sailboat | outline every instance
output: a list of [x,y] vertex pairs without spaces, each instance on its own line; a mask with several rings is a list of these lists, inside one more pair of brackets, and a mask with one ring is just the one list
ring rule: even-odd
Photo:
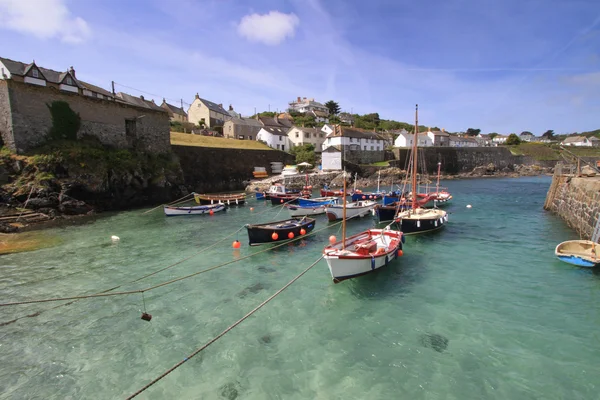
[[[363,192],[359,190],[354,189],[351,196],[353,201],[366,200],[381,200],[386,193],[380,190],[380,171],[378,171],[377,190],[376,192]],[[356,184],[356,179],[355,182]]]
[[[342,240],[331,244],[322,251],[328,266],[334,283],[369,273],[386,265],[398,257],[402,255],[402,246],[404,239],[402,232],[391,230],[389,225],[382,229],[369,229],[352,236],[346,238],[346,198],[344,195],[343,202],[342,233]],[[344,171],[344,192],[346,192],[346,175]]]
[[593,234],[591,240],[571,240],[563,242],[557,245],[555,249],[555,255],[562,261],[576,266],[589,268],[600,267],[600,244],[598,243],[600,239],[600,213],[597,218]]
[[439,183],[440,185],[441,166],[441,162],[438,162],[437,180],[436,187],[436,191],[428,193],[431,199],[427,205],[440,206],[446,205],[450,202],[453,197],[445,188],[440,188]]
[[[437,208],[429,209],[421,208],[417,191],[417,142],[416,138],[413,142],[412,162],[413,161],[411,170],[412,202],[410,209],[398,212],[396,216],[396,221],[401,231],[405,234],[415,234],[438,230],[442,228],[448,221],[448,213]],[[418,134],[418,105],[416,105],[415,118],[415,138]]]

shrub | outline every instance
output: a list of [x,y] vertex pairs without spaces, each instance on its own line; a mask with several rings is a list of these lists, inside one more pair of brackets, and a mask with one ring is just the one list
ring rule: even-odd
[[48,134],[49,140],[76,140],[78,131],[79,131],[81,124],[81,119],[79,115],[72,110],[67,102],[63,101],[55,101],[48,105],[47,106],[51,114],[52,122],[52,126]]

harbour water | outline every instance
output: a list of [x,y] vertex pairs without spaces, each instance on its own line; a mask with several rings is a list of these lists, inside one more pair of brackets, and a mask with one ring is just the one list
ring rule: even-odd
[[[324,260],[265,307],[139,396],[145,399],[394,399],[596,399],[600,385],[600,273],[560,263],[552,253],[557,243],[576,236],[562,221],[542,209],[551,177],[466,180],[445,182],[454,196],[448,225],[437,234],[407,237],[403,257],[378,272],[334,285]],[[217,335],[272,294],[318,258],[331,233],[340,237],[339,225],[296,242],[188,279],[141,294],[80,300],[68,305],[47,303],[0,308],[0,323],[31,315],[0,327],[0,399],[103,399],[127,397]],[[139,210],[106,215],[84,225],[50,229],[47,233],[61,240],[55,247],[0,257],[0,302],[97,293],[121,284],[120,291],[144,288],[269,248],[248,246],[245,230],[240,231],[241,250],[232,249],[232,237],[174,267],[132,284],[140,277],[197,253],[247,224],[287,218],[286,210],[253,200],[247,205],[210,216],[165,218],[161,210],[145,215]],[[348,222],[349,235],[372,226],[374,221],[369,217]],[[149,323],[139,319],[145,303],[146,311],[154,316]],[[317,216],[317,230],[328,225],[325,216]],[[120,242],[111,244],[110,235],[120,236]]]

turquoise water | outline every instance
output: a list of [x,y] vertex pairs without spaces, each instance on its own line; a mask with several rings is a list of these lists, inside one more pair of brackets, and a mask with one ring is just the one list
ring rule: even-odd
[[[449,224],[439,234],[407,237],[403,258],[374,274],[333,285],[324,260],[283,293],[228,334],[143,393],[139,398],[216,399],[363,399],[596,399],[600,382],[600,273],[574,268],[553,258],[555,244],[577,236],[564,223],[542,209],[550,177],[451,181],[445,183],[454,195]],[[102,399],[126,397],[174,365],[255,307],[317,259],[330,234],[340,234],[337,226],[306,239],[145,294],[146,310],[153,315],[151,323],[140,320],[143,305],[141,294],[83,300],[56,308],[61,302],[0,308],[0,323],[42,311],[38,316],[28,317],[0,327],[0,399]],[[265,247],[248,247],[245,230],[238,234],[243,247],[237,251],[230,246],[235,236],[180,265],[133,284],[126,283],[186,257],[228,235],[246,223],[273,220],[279,207],[253,201],[248,205],[210,216],[164,218],[161,211],[143,215],[141,210],[107,215],[87,224],[49,230],[63,239],[58,247],[0,257],[0,302],[94,293],[122,284],[121,291],[143,288],[259,251]],[[374,225],[369,217],[348,222],[348,234]],[[324,216],[319,217],[316,230],[328,225]],[[111,244],[110,235],[121,237],[119,244]]]

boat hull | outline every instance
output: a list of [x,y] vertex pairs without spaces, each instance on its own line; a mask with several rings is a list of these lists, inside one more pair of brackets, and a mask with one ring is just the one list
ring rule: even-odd
[[289,205],[285,205],[291,217],[297,216],[301,216],[318,215],[326,213],[326,205],[316,206],[307,206]]
[[555,249],[555,255],[562,261],[579,267],[590,268],[600,267],[600,244],[587,240],[573,240],[560,243]]
[[298,199],[302,197],[303,195],[299,193],[295,193],[293,194],[277,195],[271,194],[270,196],[270,200],[272,204],[273,205],[292,204],[296,204],[298,203]]
[[329,268],[334,283],[338,283],[348,279],[364,275],[372,272],[387,265],[401,255],[403,236],[402,232],[395,231],[387,229],[370,229],[346,239],[346,248],[351,250],[341,250],[341,241],[325,248],[323,252],[324,256]]
[[164,212],[166,216],[196,215],[210,214],[211,212],[215,213],[216,212],[224,211],[227,207],[223,204],[216,204],[214,205],[197,206],[185,207],[180,207],[164,206]]
[[[287,241],[297,237],[302,236],[302,230],[304,230],[304,235],[310,233],[315,227],[316,219],[305,217],[303,218],[293,218],[286,220],[257,225],[246,225],[249,239],[249,245],[252,246]],[[290,233],[294,236],[290,238]]]
[[[350,203],[346,205],[346,218],[364,217],[366,215],[370,213],[372,209],[374,209],[377,204],[375,201],[358,201],[360,202]],[[327,218],[330,222],[342,219],[343,217],[343,205],[329,205],[326,209]]]
[[198,200],[200,204],[205,205],[219,204],[234,205],[241,205],[245,204],[246,199],[246,195],[243,193],[239,194],[233,195],[196,195],[196,199]]
[[399,213],[396,218],[400,221],[396,222],[398,227],[405,235],[417,234],[436,231],[444,227],[448,221],[448,215],[445,211],[437,209],[424,209],[418,208],[416,213],[409,210]]
[[411,208],[411,204],[404,204],[399,206],[393,204],[385,206],[377,205],[374,210],[374,211],[379,223],[393,221],[395,218],[397,213]]
[[374,193],[372,192],[366,193],[359,192],[361,193],[354,193],[351,195],[352,199],[354,202],[362,200],[377,200],[381,199],[385,195],[382,193]]
[[299,198],[298,201],[298,205],[301,206],[320,206],[324,205],[337,204],[339,197],[328,196],[327,197],[315,198],[308,199],[304,198]]
[[[321,189],[320,192],[321,197],[328,197],[333,196],[338,197],[342,197],[344,194],[343,190],[335,191],[336,190],[331,190]],[[350,193],[346,193],[346,196],[350,196]]]

